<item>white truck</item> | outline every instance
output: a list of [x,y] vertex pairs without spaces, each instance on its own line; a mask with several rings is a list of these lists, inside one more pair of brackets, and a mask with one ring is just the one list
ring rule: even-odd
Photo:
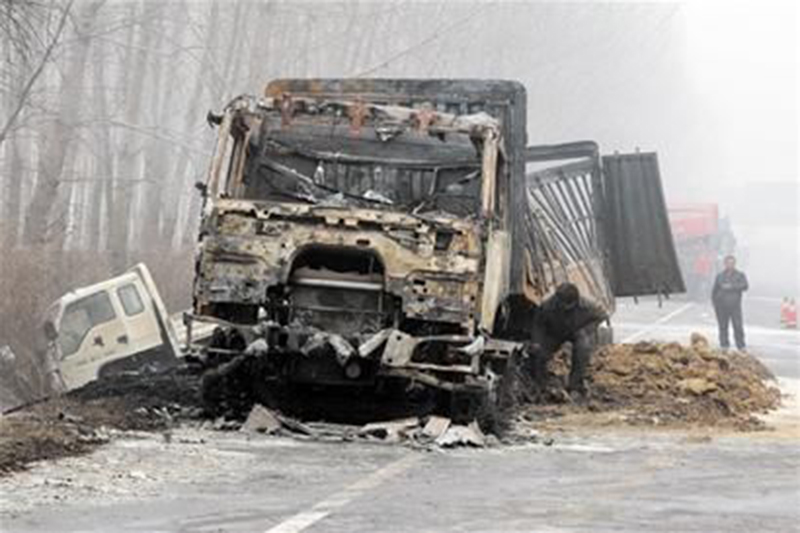
[[[51,388],[55,391],[72,390],[96,379],[120,373],[140,371],[148,367],[162,368],[176,364],[182,353],[182,341],[185,337],[185,328],[182,322],[182,312],[170,317],[147,267],[141,262],[120,276],[89,286],[72,290],[52,304],[46,314],[43,326],[47,344],[46,364]],[[195,331],[194,336],[203,336],[204,332]]]

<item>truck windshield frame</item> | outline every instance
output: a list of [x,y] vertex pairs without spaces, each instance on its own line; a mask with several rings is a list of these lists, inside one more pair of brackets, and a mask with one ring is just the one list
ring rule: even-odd
[[231,102],[220,118],[217,145],[205,189],[211,199],[230,198],[253,202],[299,203],[330,207],[346,207],[389,210],[415,214],[432,213],[459,218],[489,216],[496,210],[495,183],[500,160],[499,125],[486,114],[462,117],[433,113],[427,118],[440,126],[419,127],[418,109],[392,107],[392,118],[357,125],[338,114],[295,115],[288,126],[283,114],[275,110],[278,104],[255,103],[242,99]]

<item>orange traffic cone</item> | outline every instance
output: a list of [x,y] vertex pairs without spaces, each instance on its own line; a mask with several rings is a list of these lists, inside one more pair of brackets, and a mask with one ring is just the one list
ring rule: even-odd
[[786,316],[786,323],[785,327],[791,329],[797,329],[797,311],[795,301],[794,299],[790,299],[788,304]]
[[781,303],[780,312],[780,322],[781,328],[787,328],[787,322],[789,306],[789,302],[788,298],[784,297]]

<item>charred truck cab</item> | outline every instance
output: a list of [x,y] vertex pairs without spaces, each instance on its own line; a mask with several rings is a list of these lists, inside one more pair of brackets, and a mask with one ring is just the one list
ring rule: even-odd
[[208,350],[207,358],[260,358],[263,379],[322,385],[372,385],[383,378],[401,378],[449,392],[490,393],[516,345],[490,338],[496,309],[508,290],[510,261],[509,172],[499,120],[483,112],[459,115],[438,110],[433,102],[417,108],[389,100],[379,103],[360,95],[278,92],[271,86],[265,99],[241,97],[230,103],[219,118],[219,140],[207,183],[197,266],[194,320],[214,320],[227,329]]
[[[204,394],[209,402],[267,383],[370,387],[386,380],[401,380],[459,396],[493,400],[519,344],[494,336],[496,314],[511,293],[527,294],[533,304],[567,278],[591,280],[597,299],[613,307],[606,249],[599,235],[584,234],[589,244],[574,243],[572,254],[562,254],[557,249],[564,236],[543,230],[533,189],[541,185],[526,178],[525,89],[517,82],[464,80],[279,80],[268,85],[264,98],[238,97],[209,121],[219,126],[219,135],[206,184],[196,268],[193,313],[187,316],[189,336],[194,321],[214,322],[220,326],[210,345],[199,356],[215,369],[207,376]],[[587,167],[594,194],[587,216],[594,228],[602,200],[598,158]]]

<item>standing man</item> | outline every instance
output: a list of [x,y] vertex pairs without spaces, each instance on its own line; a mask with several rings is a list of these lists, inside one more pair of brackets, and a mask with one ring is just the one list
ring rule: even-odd
[[543,301],[535,316],[530,354],[533,358],[533,367],[534,378],[540,391],[544,391],[547,380],[547,365],[551,357],[564,343],[570,342],[572,346],[571,366],[567,387],[571,395],[586,396],[585,376],[596,341],[597,328],[600,323],[608,319],[606,312],[599,306],[580,296],[578,288],[573,283],[564,283],[559,286],[553,296]]
[[736,261],[735,256],[727,255],[724,261],[724,270],[716,276],[712,292],[712,299],[719,327],[719,346],[724,350],[729,349],[729,323],[733,323],[734,337],[737,349],[742,350],[746,349],[745,337],[743,325],[742,302],[742,293],[750,288],[745,273],[735,269]]

